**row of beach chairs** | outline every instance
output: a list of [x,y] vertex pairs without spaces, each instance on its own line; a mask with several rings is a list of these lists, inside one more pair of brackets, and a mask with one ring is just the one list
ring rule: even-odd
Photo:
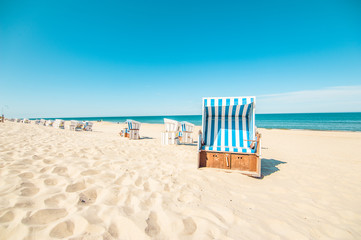
[[[92,131],[92,129],[93,123],[88,121],[81,121],[71,120],[70,122],[69,129],[73,131],[83,131],[81,130],[88,131]],[[60,119],[52,120],[47,120],[41,119],[35,121],[35,124],[53,127],[63,129],[65,128],[65,121]]]
[[7,120],[10,120],[8,121],[22,123],[27,123],[28,124],[32,122],[28,119],[24,118],[22,119],[12,118]]
[[[202,98],[202,129],[198,135],[198,168],[206,167],[232,170],[236,170],[248,175],[256,177],[261,177],[261,136],[257,131],[255,124],[256,97],[222,97],[220,98]],[[193,143],[193,137],[194,125],[188,122],[179,122],[175,120],[164,118],[165,131],[161,132],[161,143],[165,145],[185,143]],[[141,123],[133,120],[126,120],[126,127],[121,130],[120,135],[131,139],[140,139],[139,132]],[[92,122],[85,122],[71,121],[69,129],[74,130],[92,130]],[[34,123],[55,127],[64,128],[64,121],[58,119],[54,121],[41,119]],[[11,119],[12,121],[28,123],[31,122],[26,119]]]
[[[257,131],[255,124],[256,97],[222,97],[220,98],[203,98],[202,103],[202,129],[199,133],[198,138],[198,168],[206,167],[240,171],[241,173],[256,177],[261,177],[261,136]],[[170,119],[164,119],[165,131],[161,133],[161,144],[166,145],[184,143],[193,143],[193,136],[194,125],[187,122],[180,122]],[[128,127],[122,130],[121,135],[133,139],[139,139],[139,133],[140,123],[132,120],[127,120]]]
[[193,132],[195,125],[191,123],[185,121],[181,122],[179,122],[175,120],[164,118],[165,131],[161,133],[161,144],[164,145],[181,144],[179,143],[188,144],[192,144],[193,142]]
[[[195,125],[191,123],[187,122],[179,122],[175,120],[164,118],[165,131],[161,133],[161,145],[167,145],[185,143],[193,143],[193,136],[192,136]],[[125,124],[126,126],[120,131],[120,136],[128,138],[132,140],[136,140],[140,139],[139,131],[140,129],[141,123],[137,121],[133,120],[126,120]]]
[[[93,124],[92,122],[84,121],[79,121],[71,120],[70,122],[69,129],[75,131],[83,130],[86,131],[92,131]],[[53,127],[61,129],[65,129],[65,121],[60,119],[50,120],[41,119],[37,119],[34,123],[38,125]],[[13,119],[9,119],[9,121],[14,122],[30,124],[32,122],[28,119],[17,119],[11,118]]]

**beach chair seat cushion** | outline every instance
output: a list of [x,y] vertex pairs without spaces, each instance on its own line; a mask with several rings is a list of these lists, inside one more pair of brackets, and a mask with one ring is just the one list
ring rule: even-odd
[[201,150],[210,151],[226,152],[243,153],[254,153],[256,152],[256,148],[253,149],[249,147],[231,147],[219,146],[215,146],[203,145],[201,148]]

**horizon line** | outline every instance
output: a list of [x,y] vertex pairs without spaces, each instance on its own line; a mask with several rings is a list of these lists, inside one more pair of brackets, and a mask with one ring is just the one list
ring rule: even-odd
[[[105,117],[103,118],[121,117],[125,117],[123,118],[130,117],[160,117],[165,116],[163,117],[170,116],[202,116],[202,114],[171,114],[169,115],[132,115],[112,116],[80,116],[74,117],[76,116],[66,117],[29,117],[29,119],[46,118],[98,118]],[[361,112],[296,112],[292,113],[256,113],[256,115],[263,114],[316,114],[339,113],[361,113]]]

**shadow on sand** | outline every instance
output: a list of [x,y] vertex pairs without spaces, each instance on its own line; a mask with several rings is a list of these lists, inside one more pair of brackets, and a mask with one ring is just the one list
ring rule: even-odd
[[195,143],[190,144],[192,143],[181,143],[178,145],[189,146],[197,146],[197,144]]
[[261,159],[261,171],[262,177],[268,176],[280,170],[279,169],[277,166],[280,164],[285,164],[288,162],[285,162],[273,159],[263,159],[265,158]]
[[153,139],[155,138],[149,137],[140,137],[140,140],[147,139]]

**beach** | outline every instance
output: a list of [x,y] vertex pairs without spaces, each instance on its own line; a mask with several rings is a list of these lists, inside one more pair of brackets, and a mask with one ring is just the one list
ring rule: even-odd
[[[140,131],[141,140],[131,140],[118,136],[124,125],[106,122],[95,122],[92,132],[78,132],[67,130],[68,121],[65,130],[37,125],[27,124],[10,122],[0,123],[0,239],[213,239],[361,239],[361,132],[259,129],[262,136],[262,178],[258,179],[235,172],[215,169],[197,168],[197,144],[164,146],[160,145],[160,133],[165,127],[161,124],[142,124]],[[196,127],[193,135],[196,140],[200,127]]]

